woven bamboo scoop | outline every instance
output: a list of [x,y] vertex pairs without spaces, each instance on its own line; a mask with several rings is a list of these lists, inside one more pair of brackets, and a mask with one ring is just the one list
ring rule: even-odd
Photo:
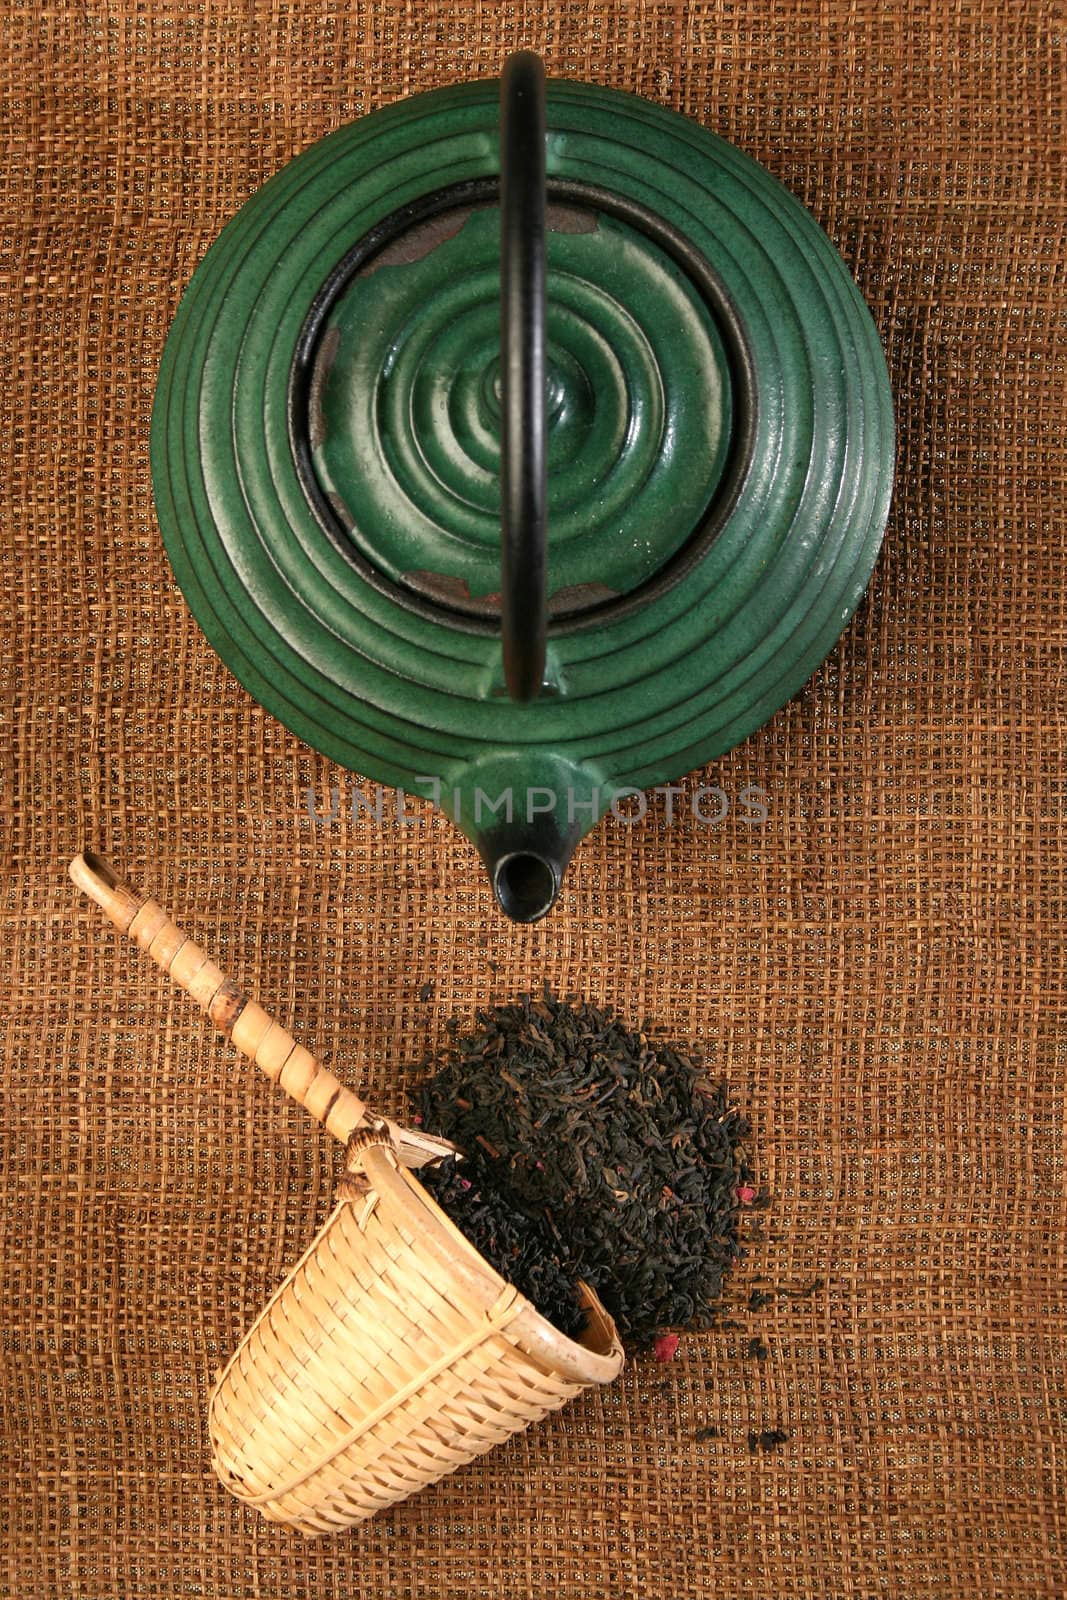
[[371,1117],[362,1102],[231,983],[155,902],[133,893],[101,859],[85,852],[70,867],[71,878],[195,998],[228,1037],[337,1137],[346,1141],[346,1166],[333,1211],[314,1241],[257,1318],[216,1380],[208,1407],[214,1469],[228,1490],[267,1517],[311,1535],[337,1533],[444,1476],[592,1386],[612,1381],[623,1365],[623,1350],[612,1321],[589,1286],[578,1285],[588,1321],[579,1339],[568,1339],[487,1263],[408,1170],[454,1150],[448,1142]]
[[[323,1066],[256,1002],[248,997],[219,969],[202,948],[185,935],[154,900],[129,888],[104,859],[87,851],[73,858],[68,871],[75,884],[100,905],[117,929],[132,938],[169,976],[192,996],[231,1043],[342,1142],[373,1118],[362,1100]],[[384,1120],[404,1164],[414,1169],[457,1150],[451,1142]]]

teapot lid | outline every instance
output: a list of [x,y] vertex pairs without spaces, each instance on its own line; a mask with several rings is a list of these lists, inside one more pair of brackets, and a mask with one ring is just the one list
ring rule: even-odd
[[[444,623],[478,617],[499,631],[501,394],[499,225],[495,180],[432,191],[422,206],[406,206],[358,242],[337,267],[306,320],[290,394],[290,435],[304,490],[335,545],[397,599]],[[603,624],[671,582],[718,529],[750,448],[751,386],[743,334],[718,277],[688,242],[649,211],[587,184],[548,182],[546,257],[549,286],[545,383],[549,613],[556,623],[581,617]]]

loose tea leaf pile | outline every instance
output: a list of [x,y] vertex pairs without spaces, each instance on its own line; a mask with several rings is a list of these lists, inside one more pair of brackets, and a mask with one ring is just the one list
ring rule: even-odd
[[[445,1209],[484,1254],[553,1320],[560,1314],[557,1277],[544,1304],[521,1277],[533,1260],[594,1287],[631,1347],[647,1348],[664,1327],[707,1327],[714,1318],[724,1273],[738,1254],[739,1189],[750,1177],[742,1147],[749,1125],[689,1055],[645,1032],[630,1031],[609,1009],[558,1001],[547,995],[478,1013],[476,1031],[464,1035],[452,1027],[448,1045],[429,1065],[433,1074],[417,1094],[423,1125],[452,1139],[467,1157],[452,1174],[423,1176]],[[513,1228],[530,1230],[525,1253]],[[495,1220],[498,1201],[507,1208],[507,1220]],[[457,1187],[456,1172],[472,1187]]]

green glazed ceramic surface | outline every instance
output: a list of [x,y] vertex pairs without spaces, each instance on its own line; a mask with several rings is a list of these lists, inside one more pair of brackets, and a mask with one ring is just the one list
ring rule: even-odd
[[[328,320],[321,342],[313,433],[315,470],[344,525],[367,558],[410,586],[464,604],[459,585],[474,599],[497,592],[500,578],[499,217],[496,207],[458,207],[404,239],[408,252],[421,251],[410,264],[374,264],[347,289]],[[678,268],[634,229],[573,207],[553,207],[548,218],[547,416],[551,595],[581,587],[627,594],[685,543],[719,479],[729,437],[729,373],[712,315]],[[428,242],[443,225],[452,233],[430,250]]]
[[[245,205],[202,261],[183,300],[163,356],[153,420],[152,465],[159,518],[176,576],[206,635],[253,696],[310,744],[366,778],[438,798],[483,851],[504,909],[526,919],[548,909],[571,848],[620,789],[670,781],[733,747],[780,708],[832,648],[866,586],[887,519],[893,455],[892,397],[872,319],[839,255],[809,214],[758,164],[695,123],[627,94],[564,81],[547,86],[548,288],[549,631],[545,690],[532,704],[514,705],[503,691],[499,636],[498,216],[490,190],[498,172],[498,85],[480,82],[406,100],[339,131],[294,160]],[[407,205],[415,217],[351,270],[338,267]],[[691,255],[682,260],[668,243],[681,235]],[[305,406],[294,372],[310,375]]]

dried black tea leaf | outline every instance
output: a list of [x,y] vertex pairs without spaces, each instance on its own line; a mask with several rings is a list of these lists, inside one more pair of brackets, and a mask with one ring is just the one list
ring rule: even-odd
[[748,1446],[751,1454],[755,1454],[760,1450],[766,1453],[777,1449],[790,1438],[789,1432],[779,1427],[750,1431],[748,1435]]

